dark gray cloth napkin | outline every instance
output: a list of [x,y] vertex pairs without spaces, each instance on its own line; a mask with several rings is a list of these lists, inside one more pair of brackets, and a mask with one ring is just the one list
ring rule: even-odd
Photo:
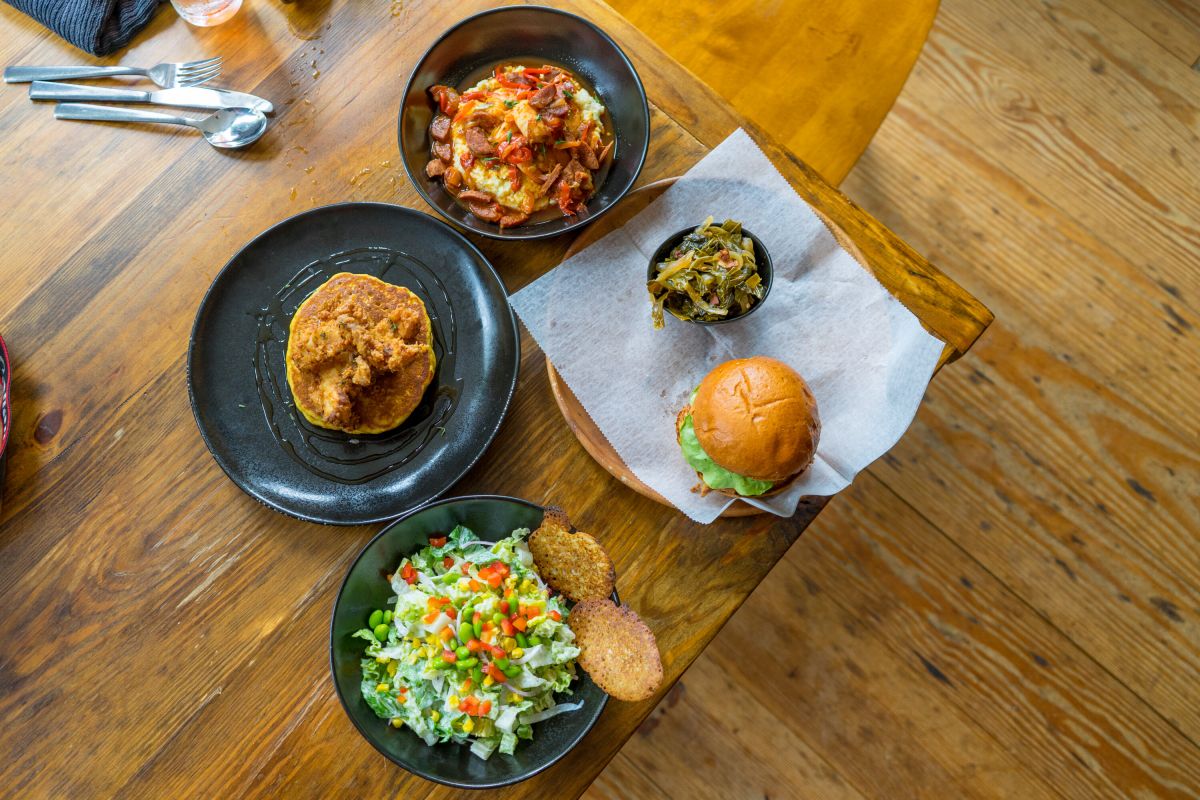
[[106,55],[127,44],[134,35],[147,24],[159,6],[160,0],[5,0],[13,7],[37,20],[75,46],[94,55]]

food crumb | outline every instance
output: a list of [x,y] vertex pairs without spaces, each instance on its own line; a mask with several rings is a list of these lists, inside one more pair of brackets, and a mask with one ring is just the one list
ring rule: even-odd
[[290,191],[290,200],[295,201],[297,197],[297,189],[293,186]]

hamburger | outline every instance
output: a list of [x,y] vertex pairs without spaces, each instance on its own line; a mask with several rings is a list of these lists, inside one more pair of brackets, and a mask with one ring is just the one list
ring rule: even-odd
[[810,467],[819,441],[820,425],[815,398],[802,377],[785,363],[764,356],[726,361],[708,373],[693,392],[689,404],[680,411],[676,420],[677,437],[685,459],[701,479],[697,490],[704,494],[711,490],[733,497],[764,497],[781,492]]

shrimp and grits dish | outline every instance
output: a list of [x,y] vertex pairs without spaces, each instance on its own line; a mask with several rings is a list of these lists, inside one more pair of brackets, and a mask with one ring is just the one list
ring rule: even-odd
[[573,216],[582,211],[598,185],[598,174],[611,157],[614,142],[604,107],[571,71],[548,65],[533,67],[513,64],[496,66],[492,74],[461,94],[451,86],[433,85],[428,91],[439,108],[430,125],[433,157],[426,166],[427,176],[441,179],[447,190],[475,216],[504,228],[524,224],[540,213]]

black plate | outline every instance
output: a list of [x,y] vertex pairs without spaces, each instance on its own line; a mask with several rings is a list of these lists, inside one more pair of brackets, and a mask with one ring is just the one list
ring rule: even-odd
[[500,539],[518,528],[536,529],[541,523],[545,509],[527,501],[498,495],[443,499],[415,511],[385,528],[365,547],[348,572],[334,605],[330,636],[330,660],[336,692],[355,727],[378,750],[396,764],[427,779],[462,788],[492,788],[519,782],[549,767],[565,755],[594,726],[609,697],[580,669],[567,700],[584,702],[584,708],[535,723],[533,741],[520,741],[513,756],[495,753],[486,762],[471,754],[468,747],[448,742],[431,747],[406,728],[397,730],[375,715],[362,698],[360,689],[363,640],[351,638],[375,608],[383,608],[392,591],[384,576],[394,571],[402,559],[426,545],[429,535],[448,532],[459,524],[465,525],[483,539]]
[[[644,164],[650,136],[649,108],[643,85],[631,62],[609,36],[585,19],[556,9],[536,6],[515,6],[492,9],[467,18],[445,32],[420,59],[410,76],[401,103],[398,122],[400,150],[404,166],[417,191],[439,213],[456,227],[496,239],[536,239],[559,235],[584,226],[608,211],[634,184]],[[580,214],[502,230],[497,225],[480,220],[455,201],[438,180],[427,178],[424,167],[431,158],[429,127],[435,108],[426,91],[429,86],[440,83],[461,88],[464,81],[483,70],[513,59],[555,63],[576,73],[595,89],[611,118],[616,139],[613,162],[603,182]]]
[[[516,325],[502,281],[482,254],[463,237],[431,216],[389,204],[347,203],[314,209],[278,223],[245,246],[217,276],[197,312],[188,353],[188,386],[197,425],[216,461],[239,487],[268,506],[302,519],[331,524],[359,524],[390,519],[443,493],[469,469],[490,444],[508,408],[519,368],[519,345]],[[433,324],[437,372],[419,407],[405,423],[387,434],[354,436],[313,426],[296,412],[285,377],[284,358],[288,325],[298,305],[325,280],[340,271],[367,273],[414,291],[425,302]]]

